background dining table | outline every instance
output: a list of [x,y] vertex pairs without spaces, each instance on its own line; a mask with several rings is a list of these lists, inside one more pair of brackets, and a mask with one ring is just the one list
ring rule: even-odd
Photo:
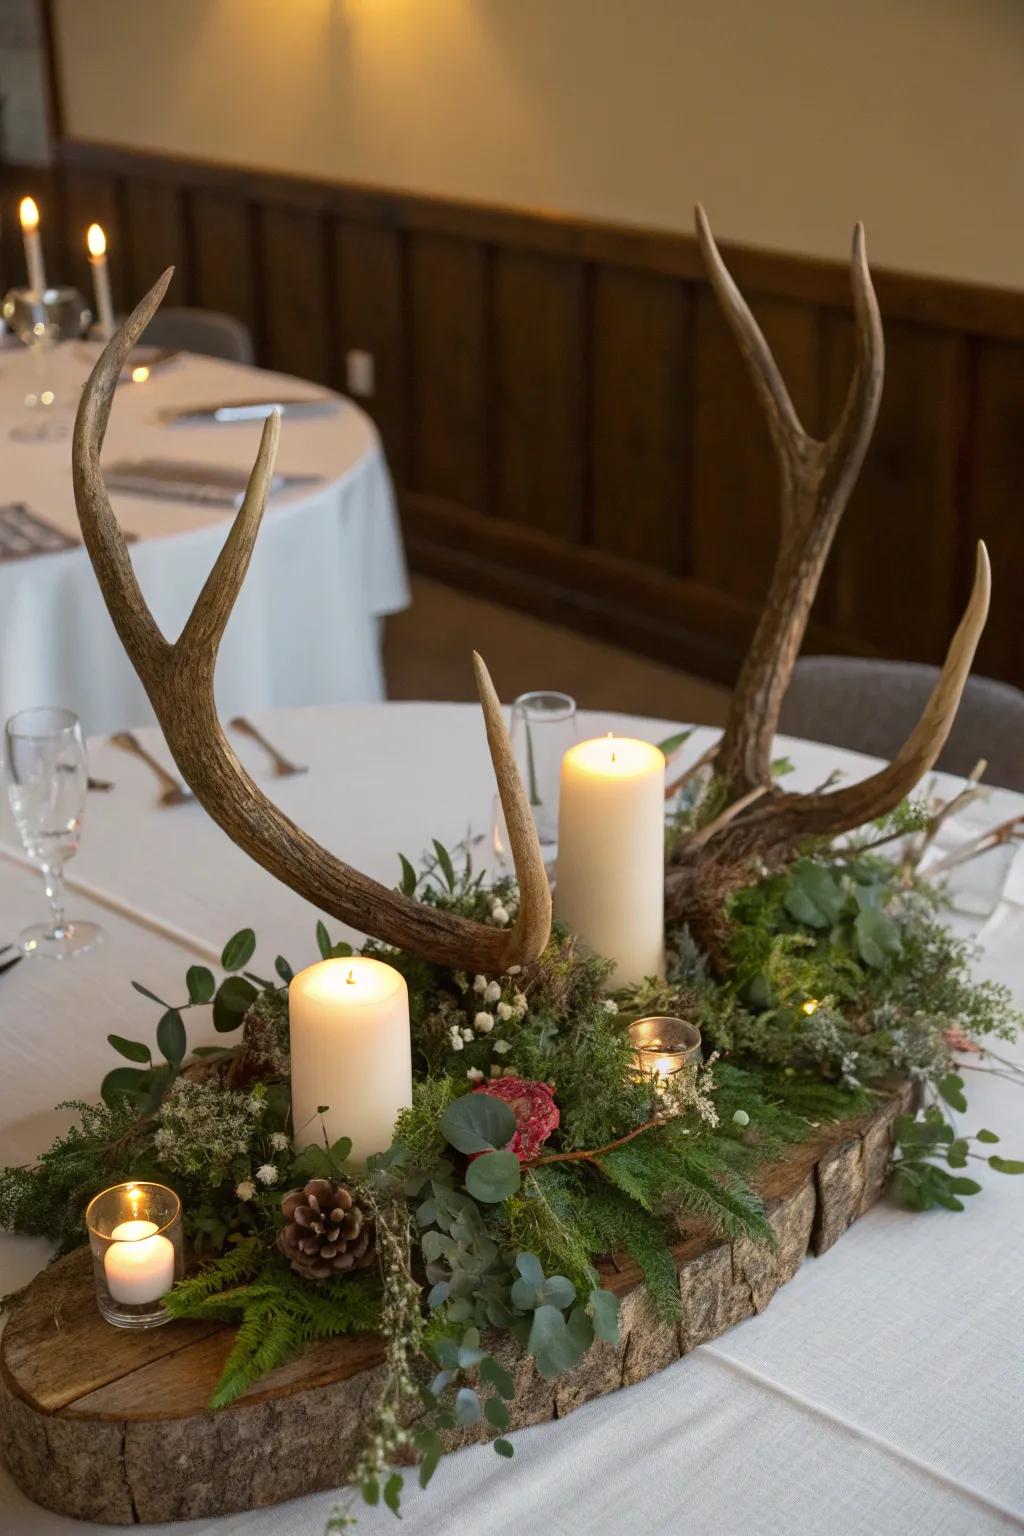
[[[401,538],[387,465],[374,424],[356,404],[305,381],[183,352],[153,366],[144,382],[122,382],[115,396],[102,463],[155,458],[249,471],[258,445],[261,423],[167,424],[162,413],[231,401],[324,399],[326,414],[283,421],[278,466],[288,476],[303,477],[272,495],[246,580],[223,639],[217,677],[218,701],[225,717],[281,706],[367,701],[384,697],[379,620],[410,601]],[[91,734],[153,723],[152,710],[109,619],[79,534],[72,492],[70,434],[77,398],[96,353],[84,342],[61,345],[50,373],[57,397],[49,411],[24,409],[24,396],[40,384],[33,358],[21,348],[0,350],[0,416],[6,441],[0,443],[0,505],[21,504],[76,541],[72,548],[0,561],[0,718],[43,702],[76,711]],[[233,515],[230,507],[111,490],[112,507],[131,541],[131,559],[144,594],[165,635],[176,637],[221,548]],[[58,428],[56,440],[34,440],[23,435],[44,414]]]
[[[1020,1180],[984,1173],[984,1190],[959,1213],[910,1214],[886,1200],[867,1214],[824,1257],[810,1258],[764,1311],[640,1384],[589,1403],[566,1419],[517,1433],[511,1463],[478,1446],[444,1459],[426,1494],[409,1482],[402,1523],[413,1536],[604,1533],[689,1531],[712,1536],[979,1536],[1024,1529],[1020,1428],[1024,1389],[1020,1322],[1024,1300],[1024,1188]],[[265,975],[279,952],[297,968],[316,959],[314,910],[258,868],[224,837],[197,803],[158,808],[158,787],[147,766],[97,742],[91,770],[117,787],[89,797],[83,846],[70,867],[71,912],[103,923],[107,941],[70,964],[29,959],[0,978],[0,1164],[31,1159],[69,1120],[56,1101],[93,1095],[113,1061],[108,1031],[152,1041],[158,1012],[128,985],[138,979],[162,995],[180,995],[188,963],[215,960],[223,940],[245,925],[258,933],[254,969]],[[240,755],[275,801],[331,850],[389,884],[397,880],[399,850],[414,859],[435,835],[452,846],[468,835],[486,858],[493,786],[479,710],[462,704],[375,705],[278,711],[257,722],[308,774],[275,780],[258,745],[239,742]],[[1020,858],[998,908],[979,928],[976,974],[1008,983],[1024,1003],[1024,857]],[[328,1491],[268,1510],[151,1529],[166,1536],[319,1536],[335,1501]],[[9,820],[0,819],[0,943],[45,910],[41,881],[22,856]],[[967,1131],[993,1125],[1010,1157],[1024,1155],[1024,1100],[1008,1081],[971,1074]],[[0,1529],[15,1536],[66,1536],[89,1529],[35,1507],[0,1470]],[[872,761],[831,747],[781,739],[794,764],[793,787],[810,789],[837,767],[851,780],[874,768]],[[0,1237],[0,1293],[28,1281],[48,1257],[43,1240]],[[581,735],[613,730],[659,741],[676,728],[671,721],[584,714]],[[359,1527],[367,1536],[396,1529],[388,1511],[360,1510]],[[185,1015],[193,1046],[216,1038],[202,1011]],[[1021,797],[997,791],[993,815],[1022,806]],[[686,746],[694,758],[715,734],[701,728]],[[148,745],[166,755],[157,733],[141,733]]]

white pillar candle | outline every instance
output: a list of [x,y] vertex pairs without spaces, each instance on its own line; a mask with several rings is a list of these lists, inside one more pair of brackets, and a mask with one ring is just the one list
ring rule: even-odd
[[35,201],[30,197],[26,197],[21,200],[19,214],[23,237],[29,289],[40,296],[45,292],[47,287],[41,241],[39,231],[39,212]]
[[112,1299],[123,1304],[142,1305],[158,1301],[172,1289],[174,1282],[175,1252],[173,1243],[159,1232],[156,1223],[146,1220],[131,1220],[118,1224],[111,1232],[111,1242],[104,1255],[104,1273],[108,1291]]
[[570,926],[589,949],[617,962],[610,985],[621,986],[664,974],[664,812],[665,758],[658,748],[644,741],[610,736],[577,743],[564,754],[561,770],[558,855],[554,905],[555,915]]
[[87,233],[87,248],[92,269],[97,316],[97,330],[102,340],[108,340],[114,332],[114,320],[109,271],[107,260],[105,235],[102,227],[95,223],[89,226]]
[[397,1112],[412,1103],[411,1041],[406,981],[396,969],[370,957],[354,957],[324,960],[296,974],[289,986],[293,1131],[296,1148],[322,1142],[325,1133],[330,1143],[343,1136],[352,1139],[352,1162],[364,1165],[369,1157],[390,1147]]

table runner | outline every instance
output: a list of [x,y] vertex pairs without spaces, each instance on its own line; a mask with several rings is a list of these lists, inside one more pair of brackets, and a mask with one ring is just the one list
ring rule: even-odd
[[[744,1530],[776,1536],[903,1532],[945,1536],[1024,1529],[1024,1488],[1018,1447],[1022,1382],[1019,1322],[1024,1291],[1024,1209],[1019,1181],[991,1176],[964,1212],[914,1215],[887,1204],[874,1208],[822,1259],[810,1259],[765,1312],[638,1386],[588,1405],[565,1421],[518,1434],[514,1461],[505,1466],[484,1447],[444,1460],[426,1498],[411,1493],[403,1508],[403,1528],[420,1536],[442,1531],[516,1533],[541,1525],[554,1533],[691,1530],[709,1536]],[[398,847],[414,857],[434,834],[450,839],[486,828],[492,790],[478,712],[468,706],[410,705],[280,713],[260,722],[284,750],[313,765],[305,779],[269,783],[275,798],[370,872],[392,880]],[[71,872],[159,925],[200,935],[203,955],[245,921],[253,924],[262,943],[252,964],[265,969],[279,947],[298,965],[313,958],[312,911],[232,851],[199,807],[156,812],[151,782],[118,757],[118,789],[90,799],[84,851]],[[51,1086],[33,1067],[59,1049],[68,1092],[92,1093],[108,1060],[107,1030],[145,1036],[157,1019],[127,985],[131,977],[178,991],[190,948],[77,895],[72,907],[105,923],[109,944],[54,980],[35,962],[0,977],[0,1156],[28,1156],[49,1140]],[[318,1536],[333,1502],[328,1493],[267,1511],[153,1529],[216,1536]],[[1011,897],[986,927],[979,973],[1010,982],[1024,1001],[1024,869],[1018,861]],[[994,1122],[1013,1156],[1024,1143],[1019,1090],[995,1079],[971,1080],[969,1130]],[[65,1536],[88,1528],[35,1509],[6,1481],[0,1482],[0,1528],[29,1536]],[[0,859],[1,934],[40,911],[38,878],[11,859]],[[838,763],[853,777],[873,767],[868,760],[813,744],[788,742],[799,786],[813,784]],[[40,1264],[43,1245],[9,1237],[0,1243],[0,1288],[19,1283]],[[587,715],[583,734],[614,728],[656,740],[670,733],[670,723]],[[371,1533],[394,1530],[390,1513],[360,1511],[360,1530]],[[104,773],[115,765],[102,747],[92,765]]]

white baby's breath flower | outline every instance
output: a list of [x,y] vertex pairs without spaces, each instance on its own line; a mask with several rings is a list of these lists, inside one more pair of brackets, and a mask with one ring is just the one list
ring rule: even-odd
[[489,1003],[496,1003],[501,997],[501,985],[496,981],[491,981],[487,986],[483,996],[485,1001]]
[[485,993],[488,985],[488,980],[486,976],[481,974],[477,974],[474,979],[473,988],[474,992],[481,995]]
[[493,1042],[492,1047],[494,1053],[500,1055],[507,1054],[511,1049],[511,1043],[503,1039],[498,1039]]
[[618,1005],[613,999],[607,999],[604,1003],[604,1008],[606,1012],[612,1015],[617,1015],[619,1010]]
[[274,1164],[266,1164],[258,1168],[256,1174],[256,1179],[261,1183],[268,1186],[275,1184],[279,1176],[279,1172]]
[[470,1027],[466,1027],[461,1030],[461,1035],[464,1042],[468,1042],[472,1041],[474,1037],[473,1031]]
[[488,1034],[493,1030],[494,1024],[494,1018],[488,1011],[480,1011],[475,1016],[473,1023],[473,1027],[478,1034]]
[[452,1034],[450,1041],[452,1051],[462,1051],[464,1048],[464,1043],[461,1034]]
[[256,1193],[256,1187],[252,1180],[247,1179],[242,1181],[235,1187],[235,1194],[237,1198],[243,1201],[248,1201],[252,1199]]
[[477,1083],[483,1080],[484,1074],[480,1069],[474,1067],[467,1069],[466,1076],[469,1081],[473,1083]]
[[506,1021],[512,1017],[513,1011],[512,1007],[506,1002],[503,1001],[498,1003],[495,1011],[499,1020]]
[[289,1139],[286,1133],[278,1131],[272,1133],[270,1138],[271,1146],[275,1151],[284,1151],[289,1149],[290,1143]]

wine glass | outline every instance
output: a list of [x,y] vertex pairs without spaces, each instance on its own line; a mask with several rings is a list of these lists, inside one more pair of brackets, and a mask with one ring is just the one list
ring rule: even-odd
[[33,925],[18,935],[21,949],[26,956],[45,955],[62,961],[84,952],[102,938],[102,931],[95,923],[66,920],[63,868],[78,849],[87,791],[87,763],[80,722],[73,712],[53,706],[20,711],[5,723],[4,758],[10,804],[23,847],[42,872],[51,910],[51,922]]
[[[562,757],[577,739],[576,702],[569,694],[549,691],[536,691],[521,694],[513,703],[510,733],[512,748],[532,812],[545,864],[551,873],[557,855],[559,791]],[[508,837],[500,800],[495,796],[492,817],[492,850],[498,866],[510,865]]]
[[29,289],[11,289],[3,298],[2,315],[7,329],[25,345],[32,360],[33,383],[24,396],[25,416],[9,429],[9,438],[19,442],[49,442],[62,440],[70,434],[71,424],[66,407],[74,403],[74,391],[63,378],[58,382],[58,342],[81,336],[92,318],[79,291],[62,285],[39,294]]

